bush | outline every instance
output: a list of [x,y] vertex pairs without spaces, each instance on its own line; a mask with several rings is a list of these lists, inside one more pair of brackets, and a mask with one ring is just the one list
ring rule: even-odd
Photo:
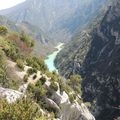
[[81,80],[82,80],[80,75],[71,75],[70,78],[71,79],[67,81],[67,84],[77,93],[78,93],[82,94],[81,87]]
[[30,56],[26,58],[27,65],[32,67],[32,68],[40,71],[44,73],[48,70],[47,65],[45,65],[44,60],[41,58],[39,58]]
[[28,75],[25,75],[24,77],[24,81],[25,83],[28,82]]
[[38,105],[34,104],[34,103],[31,99],[27,98],[28,99],[24,98],[23,99],[18,101],[15,103],[9,104],[6,100],[0,99],[0,120],[35,120],[33,119],[41,117],[41,113],[39,111],[40,107],[39,109]]
[[44,85],[46,81],[46,78],[42,76],[40,79],[42,85]]
[[27,71],[28,75],[32,75],[34,72],[35,71],[31,68],[30,67]]
[[86,102],[84,103],[88,108],[92,108],[90,107],[92,106],[90,102]]
[[8,31],[8,29],[4,26],[0,26],[0,35],[6,35]]
[[17,66],[21,69],[24,70],[24,63],[21,59],[17,59],[16,64],[17,62]]
[[34,75],[33,78],[34,81],[37,77],[37,75]]
[[24,42],[25,42],[28,47],[33,47],[34,46],[34,42],[31,37],[27,35],[23,32],[22,32],[20,36],[20,39]]
[[69,97],[70,102],[73,103],[76,98],[76,95],[74,94],[70,94]]
[[6,71],[5,67],[6,69],[6,58],[3,51],[0,50],[0,85],[4,86],[7,82],[6,77],[7,79],[6,75],[7,77],[6,73],[7,75]]
[[56,82],[51,82],[50,88],[56,91],[58,90],[58,86]]

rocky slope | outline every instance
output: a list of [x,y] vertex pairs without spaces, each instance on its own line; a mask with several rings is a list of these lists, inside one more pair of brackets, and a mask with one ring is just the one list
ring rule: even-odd
[[100,7],[106,0],[64,0],[57,0],[59,1],[53,0],[26,0],[25,2],[12,8],[5,10],[0,11],[0,14],[5,15],[11,20],[17,23],[19,23],[23,21],[25,21],[33,25],[37,26],[42,29],[43,32],[44,30],[44,33],[53,39],[64,42],[68,40],[70,40],[72,33],[77,29],[78,25],[84,26],[90,19],[96,13]]
[[[67,83],[66,83],[62,77],[55,72],[49,72],[47,67],[42,57],[36,57],[31,54],[32,50],[34,44],[32,39],[26,39],[30,37],[29,36],[24,34],[24,35],[10,31],[5,27],[4,26],[0,26],[0,120],[19,120],[17,119],[26,120],[32,120],[36,119],[37,120],[41,119],[48,120],[75,120],[73,119],[80,120],[95,120],[94,116],[90,113],[85,103],[83,103],[82,99],[78,92]],[[77,79],[76,83],[82,79],[79,77],[73,77]],[[37,107],[36,109],[33,107]],[[69,108],[69,111],[65,111],[68,110]]]
[[0,15],[0,25],[5,26],[11,30],[15,32],[20,32],[18,33],[24,32],[29,35],[34,39],[35,43],[34,49],[33,53],[36,55],[46,56],[47,54],[52,53],[50,52],[54,50],[53,45],[54,47],[54,39],[53,41],[52,39],[53,43],[50,42],[50,38],[38,27],[30,24],[30,23],[24,21],[20,23],[17,23],[17,24],[14,22],[8,19],[7,17]]
[[[68,94],[64,91],[61,92],[60,86],[58,82],[56,82],[58,89],[57,91],[51,88],[51,84],[52,80],[51,78],[47,77],[47,75],[43,74],[39,71],[36,72],[38,73],[34,73],[28,78],[28,82],[20,86],[18,90],[9,89],[1,87],[0,88],[0,97],[5,97],[9,103],[13,103],[17,101],[19,99],[25,96],[27,96],[27,90],[30,83],[34,85],[36,84],[38,80],[44,76],[46,79],[46,81],[44,85],[51,93],[51,95],[52,97],[45,96],[45,102],[48,107],[56,111],[59,116],[60,117],[56,120],[60,119],[58,120],[95,120],[94,116],[90,113],[88,109],[84,103],[78,103],[78,101],[77,100],[81,98],[77,97],[72,104],[70,101],[70,99]],[[11,69],[11,70],[15,68],[16,68],[15,73],[18,77],[21,77],[21,79],[24,79],[24,77],[27,73],[27,70],[32,67],[26,66],[25,66],[23,71],[20,71],[19,68],[16,67],[16,63],[11,61],[8,61],[8,63],[12,66]],[[43,116],[46,115],[46,111],[41,109]],[[33,76],[36,75],[37,75],[36,79],[34,81]],[[71,91],[71,95],[72,93],[74,91]]]
[[[94,113],[96,116],[97,120],[112,120],[117,119],[120,115],[120,66],[119,62],[120,56],[120,22],[120,1],[118,0],[114,0],[112,4],[108,7],[107,11],[103,16],[102,20],[100,20],[97,24],[90,26],[92,27],[87,28],[83,31],[76,34],[74,38],[75,41],[73,41],[68,45],[66,47],[63,51],[64,51],[64,53],[60,53],[57,58],[56,63],[60,71],[63,76],[70,77],[68,76],[75,73],[80,74],[81,74],[83,78],[82,87],[83,85],[83,94],[84,100],[93,102],[94,104]],[[60,63],[57,62],[59,61]]]

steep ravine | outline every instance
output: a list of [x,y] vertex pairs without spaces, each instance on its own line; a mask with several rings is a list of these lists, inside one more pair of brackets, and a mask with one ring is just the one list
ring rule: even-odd
[[70,43],[61,51],[57,57],[56,64],[56,65],[59,69],[59,71],[63,76],[68,77],[72,74],[76,73],[82,75],[83,79],[82,85],[83,89],[83,96],[85,101],[89,101],[95,105],[94,108],[94,114],[96,115],[96,119],[99,120],[118,120],[120,116],[120,61],[119,63],[120,57],[120,1],[118,0],[113,0],[113,2],[108,8],[107,12],[103,15],[103,19],[100,21],[95,25],[94,25],[93,29],[85,29],[84,31],[80,32],[74,36],[74,40],[76,40]]

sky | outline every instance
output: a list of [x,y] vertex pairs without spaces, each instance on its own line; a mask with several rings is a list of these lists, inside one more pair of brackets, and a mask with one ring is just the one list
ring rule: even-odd
[[24,0],[0,0],[0,10],[3,9],[9,8],[14,6],[20,3],[26,1]]

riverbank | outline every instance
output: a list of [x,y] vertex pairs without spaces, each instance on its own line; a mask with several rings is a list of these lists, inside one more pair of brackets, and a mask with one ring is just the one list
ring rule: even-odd
[[54,71],[58,71],[55,66],[54,63],[54,61],[58,53],[63,49],[64,43],[60,43],[54,48],[56,49],[52,54],[48,55],[46,59],[45,60],[45,65],[46,63],[49,69],[49,71],[52,71],[50,72]]

